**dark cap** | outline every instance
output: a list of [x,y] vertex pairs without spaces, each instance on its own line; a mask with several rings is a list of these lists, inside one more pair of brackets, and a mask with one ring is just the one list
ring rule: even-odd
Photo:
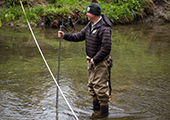
[[101,15],[101,8],[99,4],[97,3],[90,3],[92,4],[88,5],[86,9],[87,11],[88,12],[94,15]]

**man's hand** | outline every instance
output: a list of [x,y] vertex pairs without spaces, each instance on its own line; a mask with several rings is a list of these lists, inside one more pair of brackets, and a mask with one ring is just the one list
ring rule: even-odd
[[59,39],[61,36],[63,38],[65,33],[62,31],[58,31],[58,35]]
[[95,64],[92,58],[90,61],[93,65]]

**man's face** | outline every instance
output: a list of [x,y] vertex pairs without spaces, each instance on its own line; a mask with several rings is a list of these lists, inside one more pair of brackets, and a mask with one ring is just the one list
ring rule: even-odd
[[95,16],[95,15],[92,14],[88,12],[86,14],[88,18],[88,20],[93,22],[93,20]]

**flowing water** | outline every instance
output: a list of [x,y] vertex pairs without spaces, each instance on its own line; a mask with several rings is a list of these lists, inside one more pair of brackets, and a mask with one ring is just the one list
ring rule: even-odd
[[[170,24],[158,25],[139,24],[137,25],[117,26],[113,26],[112,35],[112,48],[111,55],[113,59],[113,65],[111,74],[112,94],[109,106],[109,117],[102,120],[138,120],[170,120]],[[24,119],[33,120],[56,120],[56,86],[39,52],[28,28],[21,28],[1,27],[0,30],[0,120],[20,120]],[[94,115],[98,113],[93,111],[89,108],[92,108],[92,100],[87,91],[87,77],[85,47],[84,42],[73,43],[62,40],[60,74],[60,79],[59,83],[62,91],[73,109],[80,120],[95,120]],[[47,29],[33,28],[36,37],[47,61],[55,77],[57,78],[58,64],[58,60],[59,40],[57,36],[57,30],[51,29]],[[74,120],[75,118],[67,105],[61,94],[59,92],[58,120]],[[76,32],[82,29],[83,26],[76,26]]]

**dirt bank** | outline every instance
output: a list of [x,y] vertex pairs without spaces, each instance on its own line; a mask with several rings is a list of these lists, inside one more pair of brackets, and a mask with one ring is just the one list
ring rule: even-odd
[[138,22],[154,23],[158,23],[162,24],[163,23],[170,22],[170,0],[155,0],[155,3],[151,4],[150,7],[150,9],[149,7],[147,12],[145,9],[145,14],[143,18],[142,19],[138,19]]

